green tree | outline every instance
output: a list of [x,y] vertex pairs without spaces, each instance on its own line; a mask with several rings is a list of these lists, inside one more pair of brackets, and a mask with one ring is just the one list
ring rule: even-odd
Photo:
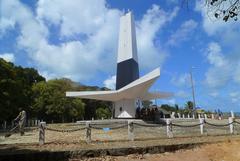
[[106,119],[111,117],[111,115],[112,115],[110,110],[108,109],[110,108],[103,107],[99,107],[98,109],[97,107],[96,114],[97,119],[101,119],[102,118]]
[[32,103],[32,92],[31,88],[32,84],[37,82],[40,81],[44,81],[45,79],[44,77],[40,76],[36,70],[32,68],[23,68],[19,66],[16,66],[12,63],[4,61],[6,60],[0,59],[0,121],[6,120],[9,121],[13,119],[19,112],[18,108],[20,107],[25,109],[27,111],[28,117],[31,115],[31,111],[30,107]]
[[34,110],[37,117],[47,120],[52,120],[65,122],[66,121],[70,121],[73,119],[82,119],[84,116],[84,103],[80,100],[82,99],[74,98],[69,98],[65,96],[65,92],[69,90],[73,90],[74,87],[72,87],[72,82],[66,79],[56,79],[54,80],[50,80],[47,82],[42,82],[38,83],[33,86],[34,98],[33,110]]
[[149,108],[150,105],[152,105],[152,101],[146,100],[147,101],[142,101],[142,104],[144,108]]
[[167,104],[163,104],[162,103],[161,108],[166,110],[167,111],[176,112],[180,109],[178,109],[178,105],[172,106]]
[[193,109],[193,102],[191,101],[187,101],[187,103],[185,105],[185,109],[189,110],[190,111],[194,110]]

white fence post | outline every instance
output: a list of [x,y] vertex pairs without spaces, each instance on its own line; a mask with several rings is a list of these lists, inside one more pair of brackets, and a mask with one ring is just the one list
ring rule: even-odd
[[40,122],[39,127],[39,145],[43,145],[45,142],[45,130],[46,122]]
[[204,114],[204,118],[207,119],[207,114]]
[[233,119],[232,117],[229,117],[229,122],[230,126],[229,124],[230,130],[230,134],[233,134],[234,132]]
[[128,138],[130,141],[134,141],[134,130],[133,121],[128,120]]
[[89,143],[91,142],[91,132],[90,121],[86,121],[86,142]]
[[193,112],[192,118],[195,119],[195,114]]
[[200,120],[200,130],[202,136],[204,132],[204,119],[202,118],[198,119]]
[[166,125],[167,130],[167,134],[168,138],[173,138],[173,134],[172,129],[171,120],[170,119],[166,119],[166,121],[167,127]]
[[181,117],[180,113],[176,113],[178,114],[178,118],[182,118]]
[[174,119],[175,119],[175,112],[171,112],[171,118]]
[[231,117],[234,118],[234,113],[235,112],[231,111]]
[[212,112],[211,117],[213,120],[214,118],[214,114]]

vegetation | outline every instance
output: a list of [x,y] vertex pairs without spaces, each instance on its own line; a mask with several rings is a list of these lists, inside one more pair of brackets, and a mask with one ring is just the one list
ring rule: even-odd
[[213,14],[217,19],[221,19],[226,22],[230,20],[230,19],[234,19],[236,22],[238,19],[238,15],[240,11],[240,0],[206,0],[207,10],[208,14]]
[[[177,113],[181,113],[188,114],[193,112],[193,102],[191,101],[187,101],[184,107],[180,108],[179,107],[176,103],[174,106],[166,104],[161,105],[161,108],[165,109],[165,110]],[[195,112],[197,112],[201,110],[202,112],[207,113],[202,109],[200,109]],[[209,110],[208,112],[210,112]]]
[[[98,119],[102,118],[106,119],[111,117],[113,111],[111,102],[91,100],[86,99],[74,98],[70,98],[65,96],[65,91],[84,91],[109,90],[106,88],[100,88],[96,86],[87,86],[77,83],[65,78],[46,81],[44,77],[39,74],[38,71],[32,68],[24,68],[20,66],[16,66],[12,63],[7,62],[0,58],[0,122],[5,120],[10,121],[14,119],[18,115],[20,107],[26,111],[28,119],[37,119],[44,120],[50,122],[52,121],[57,122],[68,122],[74,120],[89,120],[93,118]],[[190,101],[188,101],[184,108],[179,108],[178,105],[171,106],[171,105],[164,104],[160,107],[168,111],[184,113],[191,113],[193,109],[193,103]],[[151,101],[143,101],[143,107],[148,108],[152,103]]]
[[84,119],[99,118],[111,118],[111,108],[112,106],[110,102],[90,100],[84,100],[77,98],[69,98],[64,95],[66,91],[74,90],[78,91],[91,90],[109,90],[105,88],[86,86],[74,82],[68,79],[58,79],[46,81],[44,77],[39,74],[38,71],[32,68],[24,68],[20,66],[16,66],[12,63],[6,61],[0,58],[0,120],[1,122],[5,120],[10,121],[17,116],[20,107],[26,111],[27,111],[28,118],[32,118],[41,119],[48,121],[61,122]]
[[41,81],[45,81],[44,77],[40,76],[36,70],[32,68],[23,68],[19,66],[14,66],[14,64],[7,62],[2,59],[0,59],[0,121],[4,120],[8,120],[12,118],[17,115],[19,106],[20,107],[24,107],[31,115],[33,111],[31,110],[29,105],[31,104],[33,100],[31,86],[32,88],[32,85]]
[[[203,0],[200,2],[205,4],[207,14],[210,19],[210,20],[214,20],[213,18],[221,20],[225,22],[227,22],[231,20],[237,21],[238,19],[239,14],[240,10],[240,0],[207,0],[203,1]],[[188,7],[190,2],[194,2],[193,1],[187,0],[181,0],[182,4],[186,5]]]

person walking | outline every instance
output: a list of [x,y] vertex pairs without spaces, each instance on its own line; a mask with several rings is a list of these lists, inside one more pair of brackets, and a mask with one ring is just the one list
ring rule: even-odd
[[26,124],[26,111],[20,109],[19,111],[20,111],[19,115],[14,119],[14,122],[18,123],[20,134],[22,137],[24,134],[24,128]]

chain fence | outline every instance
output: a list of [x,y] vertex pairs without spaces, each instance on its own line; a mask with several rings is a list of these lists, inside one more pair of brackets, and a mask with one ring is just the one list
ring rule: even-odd
[[182,120],[180,121],[176,119],[166,119],[160,124],[153,123],[149,123],[142,121],[124,121],[104,123],[98,123],[90,121],[86,121],[85,124],[48,124],[47,126],[45,122],[40,122],[40,126],[36,127],[26,127],[25,130],[27,133],[31,133],[33,139],[35,139],[35,142],[42,139],[44,143],[60,142],[69,143],[76,143],[89,141],[110,141],[133,140],[156,139],[161,138],[192,137],[208,135],[221,135],[240,134],[240,120],[234,119],[216,120],[206,119],[202,119]]

